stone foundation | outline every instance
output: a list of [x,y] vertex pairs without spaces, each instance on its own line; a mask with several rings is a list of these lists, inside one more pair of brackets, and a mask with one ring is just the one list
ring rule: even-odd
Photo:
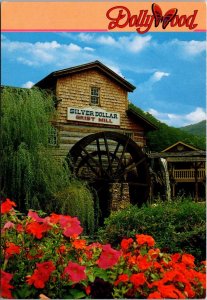
[[118,210],[126,208],[130,203],[130,200],[128,183],[112,183],[110,188],[111,202],[111,207],[110,211],[118,211]]

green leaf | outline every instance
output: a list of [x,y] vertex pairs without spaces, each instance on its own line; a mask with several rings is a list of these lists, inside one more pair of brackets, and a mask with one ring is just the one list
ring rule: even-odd
[[82,291],[76,289],[72,289],[71,291],[70,289],[70,293],[74,299],[78,299],[85,298],[86,294]]
[[154,281],[159,280],[159,275],[157,274],[151,274],[151,277]]
[[97,268],[95,268],[94,272],[94,276],[97,277],[98,277],[106,281],[108,281],[108,276],[106,270]]

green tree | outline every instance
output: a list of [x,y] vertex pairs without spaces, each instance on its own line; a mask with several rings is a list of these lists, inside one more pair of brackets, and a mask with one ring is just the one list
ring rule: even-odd
[[130,104],[130,108],[134,110],[139,114],[144,117],[152,123],[157,127],[157,130],[149,132],[147,135],[147,143],[150,150],[155,151],[161,151],[175,143],[179,141],[182,141],[197,148],[205,150],[206,142],[206,141],[205,137],[201,136],[194,135],[186,132],[178,128],[173,127],[169,126],[164,123],[161,122],[154,117],[149,113],[144,112],[144,111],[132,104]]
[[[86,185],[74,179],[71,175],[66,162],[58,160],[52,155],[54,148],[48,145],[48,133],[51,128],[51,120],[55,120],[54,96],[38,89],[26,89],[3,87],[1,93],[2,98],[1,139],[0,182],[0,195],[14,200],[18,205],[18,209],[24,211],[30,209],[42,209],[50,212],[54,210],[57,212],[66,213],[78,216],[87,229],[93,229],[94,223],[93,215],[94,217],[93,197]],[[59,195],[67,189],[68,198],[62,193],[62,199]],[[79,196],[81,190],[83,195]]]

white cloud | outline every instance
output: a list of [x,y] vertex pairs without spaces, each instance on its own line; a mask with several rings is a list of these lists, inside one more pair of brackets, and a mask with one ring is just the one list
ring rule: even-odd
[[150,35],[144,36],[135,35],[126,36],[122,36],[117,39],[114,38],[109,35],[103,35],[99,37],[96,40],[97,43],[109,46],[114,46],[114,47],[122,49],[122,50],[134,53],[137,53],[141,51],[150,45],[151,37]]
[[28,81],[21,86],[24,88],[31,88],[34,84],[34,82],[30,81]]
[[78,36],[79,40],[80,40],[84,42],[89,42],[93,40],[93,35],[88,33],[80,33]]
[[108,45],[115,45],[116,47],[117,43],[116,40],[110,36],[99,36],[101,37],[97,38],[97,42],[101,44]]
[[170,75],[170,73],[162,71],[155,71],[147,80],[143,82],[138,85],[139,93],[148,97],[149,97],[151,92],[152,92],[153,88],[153,87],[156,83],[160,81],[165,77],[171,76]]
[[191,56],[193,57],[198,55],[206,51],[206,41],[198,41],[194,40],[188,41],[182,41],[177,39],[173,39],[168,45],[169,46],[174,45],[178,47],[183,53],[185,55]]
[[108,68],[109,68],[119,75],[124,78],[124,76],[121,71],[119,67],[114,65],[107,64]]
[[71,43],[70,44],[66,46],[62,45],[62,47],[66,47],[67,49],[68,50],[73,52],[77,52],[75,51],[79,52],[82,48],[79,46],[75,44]]
[[92,52],[96,51],[95,50],[95,49],[90,47],[84,47],[84,50]]
[[148,46],[149,46],[151,40],[151,36],[147,35],[149,36],[146,36],[142,37],[138,35],[136,36],[131,40],[126,41],[126,45],[124,42],[126,48],[131,52],[132,52],[136,53],[141,51]]
[[160,81],[163,77],[167,77],[171,74],[170,73],[159,71],[155,71],[157,72],[153,72],[155,73],[151,76],[150,81],[155,82]]
[[194,124],[206,119],[207,115],[203,108],[199,107],[198,106],[195,110],[187,114],[180,114],[166,113],[160,112],[152,108],[149,109],[148,112],[161,121],[171,126],[178,127],[186,126],[187,125]]
[[207,116],[205,111],[202,109],[204,108],[198,107],[195,109],[196,110],[186,115],[186,120],[190,121],[188,122],[196,123],[201,121],[205,119],[206,119]]
[[12,41],[6,38],[2,39],[2,48],[5,54],[9,59],[17,61],[28,66],[39,67],[46,64],[55,65],[59,67],[64,67],[68,66],[75,61],[82,62],[93,60],[95,58],[93,54],[94,49],[90,47],[82,47],[75,43],[61,44],[56,41],[48,42],[35,42],[37,43],[26,42]]

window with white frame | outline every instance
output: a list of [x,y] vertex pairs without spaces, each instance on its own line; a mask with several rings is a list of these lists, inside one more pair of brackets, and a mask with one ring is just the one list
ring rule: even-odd
[[100,105],[100,88],[96,87],[91,87],[91,91],[90,104],[92,105],[96,105],[96,106]]

